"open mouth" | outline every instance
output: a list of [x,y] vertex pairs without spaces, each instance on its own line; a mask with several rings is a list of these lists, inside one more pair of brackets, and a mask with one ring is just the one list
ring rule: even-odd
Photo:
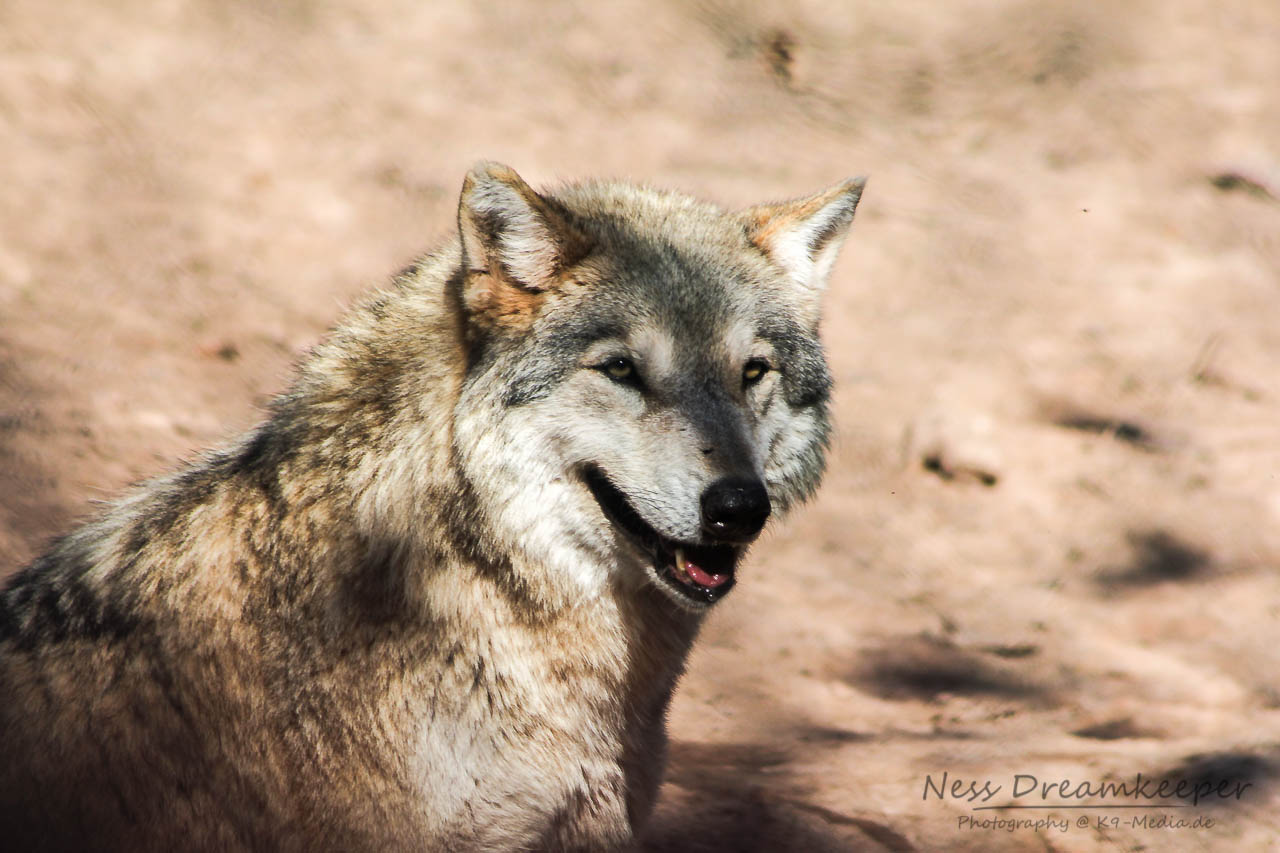
[[741,552],[738,547],[721,544],[682,543],[664,537],[645,522],[624,496],[599,469],[593,466],[585,469],[584,480],[607,517],[628,535],[630,539],[653,558],[655,573],[669,588],[690,602],[708,607],[720,599],[735,585],[734,569]]

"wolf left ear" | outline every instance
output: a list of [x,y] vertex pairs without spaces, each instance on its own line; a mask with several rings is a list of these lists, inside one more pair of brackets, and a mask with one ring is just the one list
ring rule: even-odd
[[815,304],[825,287],[827,278],[852,221],[866,181],[866,177],[856,177],[812,196],[787,202],[751,207],[743,213],[749,240],[785,270]]
[[581,259],[588,247],[586,239],[575,229],[559,206],[532,190],[513,169],[498,163],[482,162],[473,167],[464,180],[458,216],[463,252],[464,269],[467,274],[485,273],[493,278],[527,292],[536,293],[546,290],[564,268]]

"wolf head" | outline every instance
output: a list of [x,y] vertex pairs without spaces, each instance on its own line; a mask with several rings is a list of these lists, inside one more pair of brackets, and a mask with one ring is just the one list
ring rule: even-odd
[[813,493],[822,475],[828,431],[827,406],[831,382],[818,336],[821,298],[829,271],[854,215],[864,181],[851,180],[808,198],[730,213],[684,196],[614,183],[587,183],[540,195],[504,165],[480,164],[466,177],[459,207],[462,271],[456,279],[468,365],[455,416],[455,450],[495,537],[527,562],[547,565],[566,583],[596,594],[610,585],[654,584],[687,610],[703,610],[733,587],[735,565],[771,515],[779,514]]

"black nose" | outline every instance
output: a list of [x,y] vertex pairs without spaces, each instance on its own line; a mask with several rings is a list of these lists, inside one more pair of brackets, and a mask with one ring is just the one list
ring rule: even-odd
[[768,494],[762,482],[753,478],[729,476],[718,480],[705,490],[701,498],[703,528],[711,536],[722,541],[743,542],[750,540],[761,530],[771,511]]

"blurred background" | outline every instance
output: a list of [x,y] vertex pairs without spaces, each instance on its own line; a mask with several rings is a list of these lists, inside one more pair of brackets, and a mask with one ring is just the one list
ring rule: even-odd
[[[871,179],[828,295],[825,332],[837,385],[832,467],[819,499],[773,529],[704,633],[672,714],[672,762],[648,850],[1263,850],[1280,830],[1280,209],[1280,5],[1273,0],[852,2],[411,2],[407,0],[0,0],[0,576],[16,569],[101,500],[254,423],[295,362],[353,299],[450,234],[462,175],[479,158],[505,161],[535,185],[602,175],[682,189],[733,206],[804,194],[856,173]],[[973,811],[969,801],[925,796],[942,775],[1006,785],[1018,774],[1096,782],[1143,776],[1248,782],[1243,796],[1166,814],[1214,821],[1197,829],[1133,827],[1126,811]],[[1065,829],[962,829],[961,818],[1056,817]]]

